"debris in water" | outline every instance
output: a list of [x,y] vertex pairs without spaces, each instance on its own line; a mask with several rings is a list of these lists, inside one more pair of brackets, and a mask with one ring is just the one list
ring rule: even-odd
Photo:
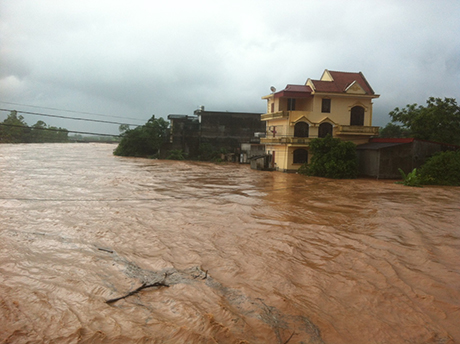
[[107,300],[106,303],[108,304],[113,303],[119,300],[124,299],[137,293],[144,289],[151,287],[170,287],[163,281],[161,282],[156,282],[152,284],[148,284],[144,283],[138,288],[130,292],[123,296],[116,298]]

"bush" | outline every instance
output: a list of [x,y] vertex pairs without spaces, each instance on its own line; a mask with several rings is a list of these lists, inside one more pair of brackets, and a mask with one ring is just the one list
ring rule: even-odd
[[447,151],[438,153],[431,157],[427,161],[420,169],[420,173],[421,183],[427,185],[437,185],[460,186],[460,151]]
[[222,161],[221,156],[222,154],[226,154],[227,150],[224,148],[216,149],[212,144],[208,143],[201,143],[199,147],[199,151],[198,160],[203,161],[207,161],[220,162]]
[[407,186],[417,186],[415,187],[421,186],[422,180],[420,174],[418,173],[416,168],[414,168],[412,172],[410,172],[406,175],[403,170],[399,168],[400,169],[398,169],[401,174],[403,181],[397,183],[403,184]]
[[171,160],[185,160],[186,157],[185,156],[183,151],[179,149],[177,150],[170,150],[166,159]]
[[310,164],[305,164],[300,167],[298,173],[314,176],[338,179],[349,179],[356,178],[358,173],[358,167],[356,149],[356,145],[351,142],[342,141],[329,135],[324,138],[313,139],[310,144],[310,151],[313,155]]

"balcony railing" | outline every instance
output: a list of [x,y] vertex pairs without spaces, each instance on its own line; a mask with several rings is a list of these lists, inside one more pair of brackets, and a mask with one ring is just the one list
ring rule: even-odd
[[261,120],[264,121],[276,119],[280,119],[289,117],[289,113],[286,111],[278,111],[278,112],[262,114],[261,116]]
[[268,113],[261,115],[261,120],[264,121],[276,119],[289,118],[292,122],[294,119],[294,121],[304,116],[308,118],[311,113],[310,111],[293,111],[284,110],[272,113]]
[[335,127],[334,128],[334,135],[364,135],[369,136],[378,135],[379,131],[379,127],[375,126],[356,126],[344,125],[340,125]]
[[286,136],[278,135],[274,137],[271,135],[264,138],[261,138],[260,142],[263,144],[309,144],[311,140],[312,139],[317,137],[318,136],[312,137],[313,136],[307,137],[300,137]]

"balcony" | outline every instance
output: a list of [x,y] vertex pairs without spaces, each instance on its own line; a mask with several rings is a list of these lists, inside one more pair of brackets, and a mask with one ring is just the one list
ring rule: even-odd
[[379,133],[379,127],[375,126],[356,126],[344,125],[341,125],[334,127],[334,136],[337,135],[351,135],[372,136],[377,136]]
[[303,137],[283,136],[268,136],[260,140],[261,144],[297,144],[308,145],[313,137]]
[[272,113],[268,113],[261,115],[261,120],[264,121],[272,120],[277,119],[285,119],[289,118],[290,121],[296,121],[302,117],[309,118],[311,111],[291,111],[284,110]]
[[289,117],[289,113],[286,111],[278,111],[278,112],[262,114],[261,116],[261,120],[264,121],[266,121],[276,119],[288,118]]

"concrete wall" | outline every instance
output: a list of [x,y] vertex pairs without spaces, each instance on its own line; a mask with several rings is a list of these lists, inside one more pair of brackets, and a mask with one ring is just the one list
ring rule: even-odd
[[220,112],[200,111],[195,114],[198,114],[200,118],[200,134],[201,138],[213,139],[216,138],[230,138],[235,139],[239,142],[249,142],[250,139],[254,137],[254,132],[265,132],[265,122],[261,122],[260,115],[262,114],[246,113]]
[[453,149],[452,146],[432,142],[417,140],[412,142],[399,144],[394,146],[376,149],[358,149],[359,174],[363,176],[367,176],[384,179],[401,179],[401,174],[399,168],[403,170],[406,174],[410,172],[415,168],[419,168],[432,156],[436,153],[444,150]]

